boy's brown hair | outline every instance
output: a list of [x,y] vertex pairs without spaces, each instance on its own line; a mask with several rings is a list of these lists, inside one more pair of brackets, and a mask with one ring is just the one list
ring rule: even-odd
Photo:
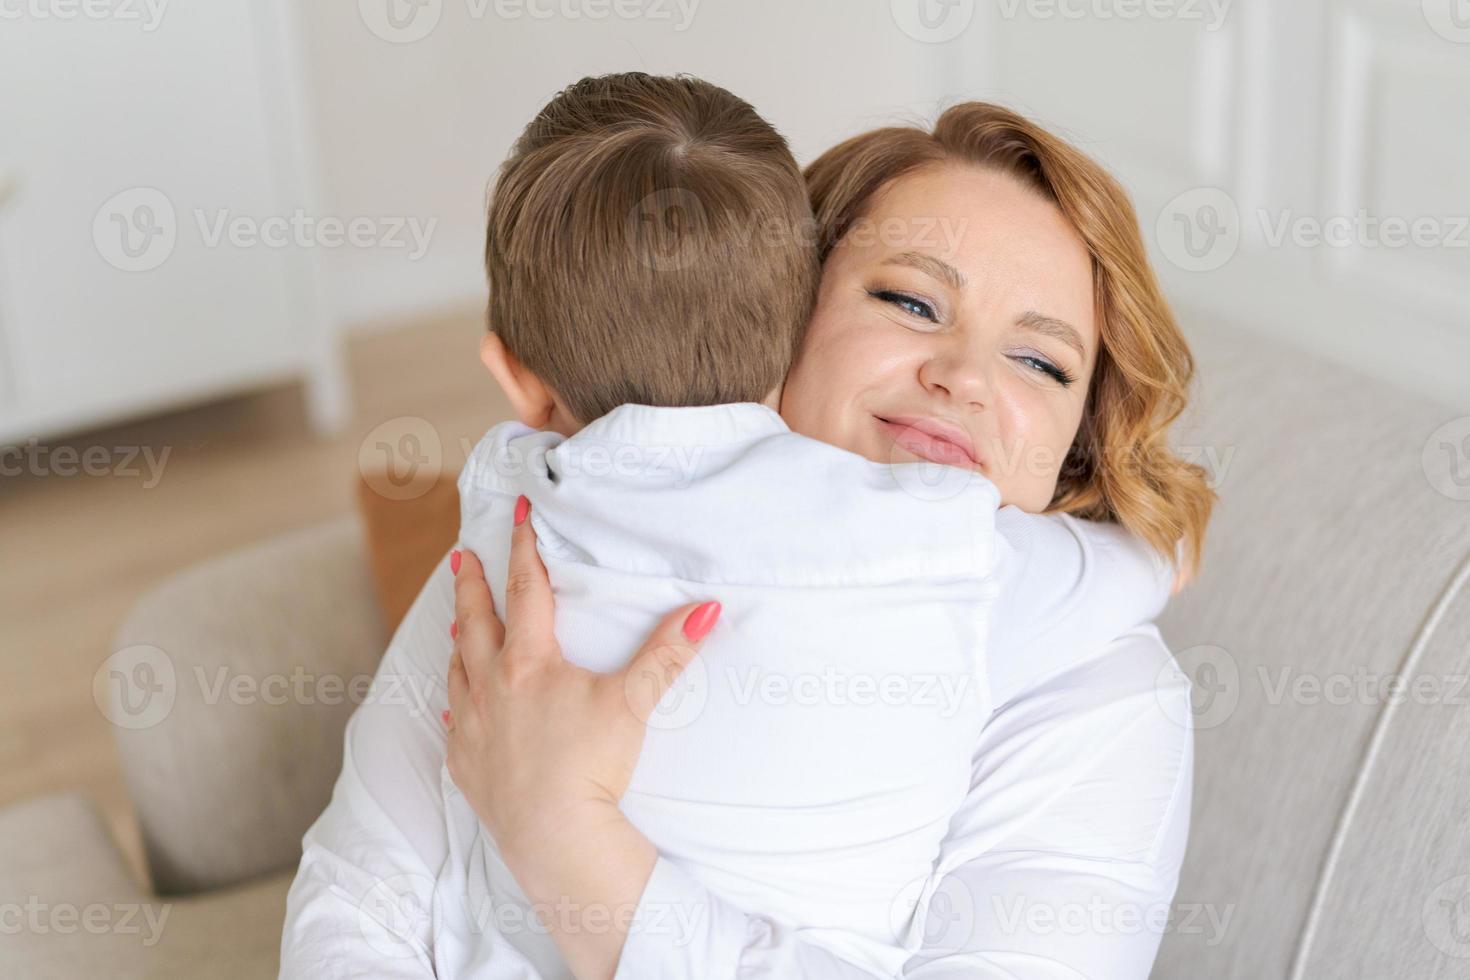
[[560,396],[577,421],[585,423],[624,403],[689,406],[760,400],[781,383],[794,356],[815,299],[820,268],[803,177],[784,140],[750,105],[724,89],[696,78],[655,76],[635,72],[585,78],[562,91],[528,124],[501,169],[489,208],[485,258],[489,284],[489,325],[515,357]]

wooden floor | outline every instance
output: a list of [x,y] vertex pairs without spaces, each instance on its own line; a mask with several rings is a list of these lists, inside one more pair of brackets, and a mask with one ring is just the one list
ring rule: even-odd
[[[354,419],[341,436],[328,440],[310,434],[299,389],[293,386],[237,398],[40,445],[53,451],[58,447],[147,447],[160,465],[151,472],[141,451],[131,464],[138,476],[34,473],[0,477],[0,667],[7,682],[0,686],[0,804],[59,790],[81,789],[100,803],[133,868],[141,872],[141,846],[123,785],[109,726],[92,700],[92,674],[109,653],[113,632],[133,603],[151,586],[178,569],[230,549],[351,511],[360,442],[376,425],[399,416],[421,416],[437,428],[444,444],[444,467],[457,470],[465,458],[461,448],[510,411],[477,356],[482,316],[469,312],[349,337],[347,355],[355,403]],[[114,467],[123,466],[125,454],[112,451]]]

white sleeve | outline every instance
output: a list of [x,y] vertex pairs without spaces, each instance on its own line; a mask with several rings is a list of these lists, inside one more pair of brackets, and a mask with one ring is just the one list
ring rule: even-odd
[[453,650],[447,627],[453,618],[453,579],[446,560],[434,570],[395,634],[373,680],[346,726],[343,766],[328,806],[304,836],[302,861],[289,892],[281,946],[280,977],[325,980],[353,978],[430,978],[434,977],[431,912],[436,880],[446,858],[447,844],[440,779],[447,738],[440,713],[447,707],[447,665]]
[[997,512],[997,574],[1001,585],[991,622],[989,650],[1006,653],[989,658],[988,678],[997,708],[1056,669],[1065,669],[1110,640],[1154,620],[1168,602],[1174,574],[1172,565],[1142,540],[1119,525],[1080,520],[1067,515],[1034,515],[1008,505]]
[[[923,946],[901,974],[910,980],[1086,980],[1145,980],[1166,924],[1188,833],[1193,750],[1187,678],[1169,669],[1170,655],[1152,626],[1132,633],[1015,700],[991,721],[977,750],[972,790],[953,822],[938,866],[941,882],[927,912]],[[858,980],[872,975],[803,939],[798,929],[745,913],[719,898],[671,862],[660,856],[634,917],[615,979],[697,980],[776,980],[797,975],[808,980]]]

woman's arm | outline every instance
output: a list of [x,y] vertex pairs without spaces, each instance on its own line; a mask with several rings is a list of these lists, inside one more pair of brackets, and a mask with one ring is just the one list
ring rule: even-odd
[[583,980],[613,976],[627,929],[658,853],[617,807],[631,780],[650,718],[667,689],[693,658],[719,616],[717,601],[686,605],[665,617],[643,648],[618,673],[602,674],[571,664],[562,655],[554,635],[552,588],[538,553],[526,497],[517,500],[507,583],[505,623],[497,617],[478,557],[465,551],[456,576],[456,644],[448,672],[450,716],[446,763],[453,780],[493,838],[504,861],[534,907],[555,911],[546,924],[568,965]]
[[347,978],[433,978],[430,913],[435,883],[447,850],[440,776],[446,750],[442,712],[448,701],[444,678],[452,648],[447,629],[453,615],[452,574],[444,561],[429,578],[389,645],[368,693],[347,723],[343,764],[329,804],[303,838],[303,857],[289,893],[281,946],[280,977],[343,980]]
[[[914,980],[1010,978],[1147,978],[1170,911],[1188,830],[1192,763],[1188,681],[1169,667],[1171,657],[1152,626],[1125,636],[1014,700],[988,725],[975,756],[975,782],[945,841],[935,896],[928,904],[923,949],[909,961],[902,976]],[[765,980],[796,976],[812,980],[855,980],[870,974],[803,940],[801,931],[746,913],[722,901],[671,862],[659,858],[624,948],[616,980],[651,977],[679,980],[705,976]],[[668,927],[671,909],[699,910],[700,926],[688,943]],[[1223,921],[1218,909],[1201,924],[1213,928]]]

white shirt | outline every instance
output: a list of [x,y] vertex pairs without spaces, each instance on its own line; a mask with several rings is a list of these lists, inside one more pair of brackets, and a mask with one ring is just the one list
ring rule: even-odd
[[[620,406],[568,438],[511,422],[494,427],[474,448],[460,477],[461,544],[481,557],[497,607],[502,609],[515,499],[524,493],[557,602],[556,633],[567,660],[602,673],[621,668],[671,607],[714,596],[724,605],[718,624],[655,713],[620,809],[658,850],[730,902],[784,922],[802,924],[806,938],[879,975],[893,975],[920,945],[922,923],[899,917],[904,890],[914,885],[919,906],[952,817],[969,790],[970,755],[989,714],[984,655],[993,600],[997,487],[979,474],[933,464],[884,465],[792,432],[775,411],[756,403],[696,407]],[[528,980],[575,980],[548,936],[519,927],[488,940],[474,927],[436,932],[435,961],[441,975]],[[440,891],[467,895],[470,906],[513,904],[529,922],[526,902],[462,795],[446,798],[451,859]],[[1153,564],[1140,561],[1132,571],[1141,590],[1154,584]],[[524,955],[509,956],[500,937]]]
[[[529,488],[542,551],[558,590],[557,635],[570,656],[621,664],[664,610],[692,599],[750,589],[753,609],[804,583],[814,609],[871,624],[875,610],[840,604],[842,577],[853,594],[912,575],[972,582],[994,562],[1002,593],[975,721],[1000,708],[962,750],[969,769],[942,841],[931,849],[933,880],[907,895],[883,881],[898,921],[918,907],[917,926],[948,922],[951,935],[904,930],[878,955],[804,919],[801,897],[773,907],[764,888],[781,870],[772,864],[744,891],[699,861],[688,836],[662,850],[622,956],[619,977],[835,977],[897,974],[919,939],[927,942],[907,973],[927,977],[955,968],[972,977],[984,962],[1028,976],[1076,976],[1017,959],[1041,950],[1089,976],[1146,976],[1163,921],[1142,932],[1103,927],[1085,942],[1071,923],[1038,936],[1030,903],[1085,902],[1077,889],[1092,886],[1108,905],[1168,906],[1187,824],[1190,737],[1159,705],[1187,697],[1156,634],[1146,630],[1096,661],[1077,657],[1085,648],[1157,613],[1166,587],[1165,566],[1119,529],[1003,510],[994,556],[985,545],[994,489],[980,479],[951,490],[892,479],[892,470],[791,434],[769,408],[742,405],[683,410],[623,406],[559,447],[559,436],[533,434],[552,454],[526,457],[522,473],[493,473],[497,493],[474,494],[476,467],[466,467],[467,517],[509,527],[509,488]],[[441,568],[401,625],[380,668],[381,688],[430,692],[418,705],[370,697],[349,722],[344,767],[330,806],[308,833],[283,936],[283,976],[484,976],[533,976],[558,969],[525,940],[535,920],[502,921],[520,898],[443,767],[443,687],[453,600]],[[634,781],[680,770],[703,801],[737,799],[755,770],[731,770],[728,751],[697,771],[689,769],[691,738],[653,726]],[[828,749],[829,765],[858,776],[866,766],[867,744],[847,757]],[[503,555],[482,554],[498,602],[503,601]],[[627,489],[666,489],[655,508],[630,508]],[[793,863],[821,849],[790,824]],[[866,650],[859,630],[840,637],[856,655]],[[903,628],[931,638],[935,628],[909,617]],[[802,789],[790,779],[767,781],[766,791]],[[972,925],[956,938],[956,907]],[[611,633],[605,619],[633,610]],[[624,809],[637,811],[643,797],[630,794]],[[983,647],[983,627],[963,638]],[[857,875],[862,865],[850,860],[840,874]],[[872,911],[871,893],[853,907]],[[888,474],[887,488],[864,474]],[[720,647],[712,635],[701,658]],[[954,952],[922,966],[931,953]]]

